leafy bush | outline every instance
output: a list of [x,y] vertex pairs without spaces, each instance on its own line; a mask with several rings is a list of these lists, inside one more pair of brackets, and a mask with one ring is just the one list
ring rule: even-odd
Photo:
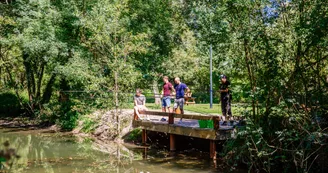
[[56,118],[55,122],[64,130],[70,130],[74,129],[77,125],[77,122],[80,114],[78,110],[76,109],[75,104],[74,102],[68,101],[70,102],[65,102],[60,104],[60,109],[57,111],[52,113],[54,113],[56,117]]
[[300,114],[295,115],[291,117],[283,117],[271,116],[267,123],[255,123],[249,119],[247,121],[247,126],[239,131],[236,139],[228,140],[225,144],[223,154],[225,158],[232,166],[236,166],[242,163],[247,164],[250,170],[264,172],[315,172],[319,170],[313,168],[319,164],[317,160],[327,157],[327,153],[323,153],[319,151],[327,151],[327,135],[325,136],[325,131]]
[[87,117],[88,118],[84,118],[83,125],[81,130],[86,133],[88,133],[93,132],[97,124],[97,123],[96,121],[92,119]]
[[[18,116],[22,113],[24,112],[24,111],[19,102],[19,100],[14,92],[15,91],[7,91],[0,93],[0,115],[13,116]],[[23,95],[22,99],[21,97],[23,103],[22,104],[26,105],[28,101],[28,98]]]
[[65,130],[70,130],[74,129],[77,125],[77,121],[79,116],[79,113],[77,111],[73,110],[69,110],[69,111],[60,116],[59,117],[57,120],[57,124],[59,124],[62,129]]
[[141,139],[142,130],[138,128],[137,128],[133,130],[128,134],[128,136],[126,138],[127,140],[134,141]]

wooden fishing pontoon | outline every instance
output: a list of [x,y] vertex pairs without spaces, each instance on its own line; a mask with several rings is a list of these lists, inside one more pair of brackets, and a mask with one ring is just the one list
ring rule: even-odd
[[[142,129],[142,143],[146,145],[147,139],[147,131],[151,131],[160,132],[166,133],[170,135],[170,150],[175,152],[175,138],[179,135],[205,139],[210,141],[210,157],[216,160],[216,141],[225,140],[234,137],[235,131],[233,126],[221,126],[220,124],[221,116],[217,115],[212,115],[190,114],[182,114],[170,113],[154,111],[139,111],[139,114],[144,116],[145,115],[150,117],[150,120],[140,120],[135,111],[134,116],[133,127],[138,127]],[[197,120],[213,120],[213,128],[200,128]],[[160,121],[160,117],[168,117],[168,121]],[[184,118],[182,122],[179,122],[180,118]]]

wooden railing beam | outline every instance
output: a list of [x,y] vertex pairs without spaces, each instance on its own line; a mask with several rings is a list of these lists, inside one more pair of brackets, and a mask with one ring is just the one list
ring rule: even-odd
[[220,116],[212,115],[207,115],[191,114],[183,114],[169,113],[165,112],[149,111],[139,111],[139,114],[148,115],[160,116],[169,117],[170,115],[174,117],[175,118],[193,119],[198,120],[214,120],[218,118],[220,119]]

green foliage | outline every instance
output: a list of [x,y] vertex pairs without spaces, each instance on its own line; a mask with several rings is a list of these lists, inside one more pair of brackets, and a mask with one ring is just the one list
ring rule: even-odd
[[140,140],[141,138],[142,130],[138,128],[134,129],[130,132],[126,138],[127,140],[132,141]]
[[[17,95],[13,92],[15,91],[8,91],[4,90],[6,91],[0,92],[0,114],[2,115],[6,115],[12,117],[20,116],[23,112],[24,114],[24,107],[23,108],[20,104],[19,98],[17,98]],[[26,95],[25,98],[23,93],[20,94],[23,106],[25,106],[26,106],[28,102],[28,98]]]
[[[327,129],[327,124],[328,48],[328,30],[327,1],[314,0],[310,1],[250,1],[246,0],[196,1],[187,0],[181,1],[159,0],[148,1],[118,0],[94,0],[90,1],[62,0],[15,0],[0,4],[0,88],[10,88],[13,92],[1,96],[1,109],[25,109],[27,114],[33,114],[45,121],[55,122],[67,129],[73,129],[80,114],[84,114],[96,109],[131,108],[131,101],[134,89],[140,87],[150,92],[148,101],[153,103],[153,93],[158,93],[162,75],[168,75],[171,80],[177,75],[189,86],[198,103],[209,103],[209,46],[213,45],[213,72],[214,92],[220,86],[219,75],[226,74],[229,78],[234,102],[243,102],[247,105],[233,108],[233,115],[245,115],[248,119],[248,129],[240,130],[240,138],[226,146],[237,144],[240,149],[226,147],[227,153],[231,152],[249,165],[249,168],[271,172],[279,165],[287,163],[286,168],[300,172],[311,171],[311,163],[317,164],[316,158],[311,156],[306,160],[302,160],[300,156],[306,156],[307,152],[316,153],[318,138],[317,134],[327,132],[319,130]],[[218,113],[220,108],[215,105],[215,109],[209,110],[207,105],[186,106],[186,110],[197,111],[204,113]],[[92,131],[92,121],[86,120],[86,131]],[[215,103],[219,103],[219,93],[215,93]],[[156,110],[161,106],[150,106]]]
[[[223,155],[228,162],[233,166],[243,163],[248,165],[249,169],[268,172],[286,172],[290,171],[295,172],[315,172],[316,167],[322,163],[314,159],[320,160],[328,156],[324,153],[319,152],[322,150],[326,150],[325,143],[327,130],[321,128],[319,124],[315,123],[305,115],[303,111],[295,112],[292,107],[289,107],[287,103],[283,102],[282,103],[272,108],[272,112],[267,120],[262,119],[257,124],[251,119],[246,119],[247,126],[240,129],[238,128],[237,139],[228,140],[225,144]],[[280,167],[280,164],[284,164],[284,167]]]
[[74,109],[74,105],[71,103],[63,103],[61,106],[61,111],[59,112],[59,116],[60,115],[56,121],[56,122],[63,130],[67,130],[69,131],[73,129],[77,126],[78,119],[80,114],[79,113],[78,111]]
[[97,124],[98,123],[94,120],[90,118],[87,117],[82,119],[83,123],[82,128],[81,130],[85,133],[90,133],[94,131],[95,127]]
[[19,115],[21,107],[19,104],[18,98],[17,97],[14,93],[10,92],[5,92],[0,94],[1,99],[0,104],[0,114],[5,114],[15,116]]

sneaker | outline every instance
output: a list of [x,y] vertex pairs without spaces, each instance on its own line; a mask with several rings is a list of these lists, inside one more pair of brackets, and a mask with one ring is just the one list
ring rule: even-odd
[[161,118],[160,121],[166,121],[166,119],[165,118]]

